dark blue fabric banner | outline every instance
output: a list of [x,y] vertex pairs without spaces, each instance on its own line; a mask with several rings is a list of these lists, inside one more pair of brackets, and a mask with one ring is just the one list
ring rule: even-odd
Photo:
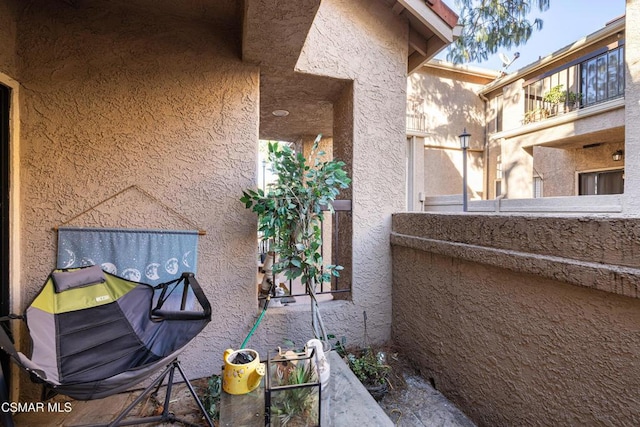
[[71,268],[92,265],[99,265],[106,271],[131,281],[147,283],[153,285],[166,282],[178,277],[184,272],[196,273],[197,259],[198,231],[192,231],[79,228],[64,227],[58,230],[57,268]]

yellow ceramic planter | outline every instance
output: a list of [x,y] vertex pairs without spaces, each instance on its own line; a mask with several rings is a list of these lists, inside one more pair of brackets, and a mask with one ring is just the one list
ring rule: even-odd
[[[226,349],[223,356],[224,364],[222,384],[224,391],[230,394],[237,395],[245,394],[250,392],[257,388],[265,374],[265,368],[259,359],[259,355],[255,350],[247,349],[240,349],[238,350]],[[250,363],[236,364],[232,362],[240,352],[254,359]]]

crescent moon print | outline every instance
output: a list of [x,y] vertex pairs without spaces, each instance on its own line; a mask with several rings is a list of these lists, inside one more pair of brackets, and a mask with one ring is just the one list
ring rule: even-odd
[[145,272],[145,276],[150,280],[158,280],[160,277],[158,273],[158,270],[160,266],[160,264],[156,263],[150,263],[146,268]]
[[183,265],[188,268],[192,268],[191,267],[188,262],[188,258],[192,251],[188,251],[183,255],[182,260]]

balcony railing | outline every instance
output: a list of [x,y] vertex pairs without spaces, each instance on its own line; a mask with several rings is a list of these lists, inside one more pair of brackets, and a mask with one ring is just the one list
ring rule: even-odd
[[406,117],[406,125],[407,131],[422,132],[427,132],[426,125],[426,115],[423,113],[411,112],[407,112]]
[[624,96],[624,44],[609,51],[605,48],[567,64],[562,68],[553,70],[527,82],[523,86],[525,101],[525,112],[522,122],[526,124],[535,122],[569,112],[579,108],[583,108]]
[[[258,231],[258,240],[260,259],[258,270],[260,300],[265,300],[269,293],[271,298],[280,298],[289,299],[295,297],[308,295],[305,288],[297,282],[285,278],[283,273],[277,278],[269,267],[268,273],[264,271],[264,265],[269,249],[269,242],[264,240],[262,234]],[[327,213],[324,220],[321,224],[321,232],[323,243],[320,252],[324,259],[330,260],[333,265],[340,265],[337,248],[340,232],[340,218],[351,212],[351,200],[336,200],[332,203],[333,212],[327,207],[323,205],[322,210]],[[339,285],[339,277],[332,276],[330,283],[319,283],[315,291],[316,295],[335,294],[352,292],[350,286]],[[277,288],[284,282],[283,293],[277,292]],[[277,285],[262,288],[261,286],[267,283],[270,285],[277,281]],[[346,267],[340,274],[352,274]],[[266,275],[267,282],[263,284],[262,281]]]

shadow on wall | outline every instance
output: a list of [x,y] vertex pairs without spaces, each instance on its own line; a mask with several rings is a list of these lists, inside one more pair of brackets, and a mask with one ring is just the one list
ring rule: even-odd
[[[425,171],[424,190],[426,195],[431,196],[442,196],[462,193],[462,151],[457,150],[425,148],[424,155]],[[481,153],[468,153],[468,178],[467,183],[468,197],[471,199],[482,199],[483,177],[483,161]],[[437,164],[437,170],[432,166]]]
[[461,82],[443,74],[437,70],[433,70],[431,74],[415,73],[410,76],[411,83],[408,92],[408,113],[421,113],[425,115],[425,129],[433,143],[459,148],[459,136],[465,128],[471,134],[470,149],[482,149],[484,142],[484,103],[476,94],[474,86],[481,88],[481,84]]
[[523,195],[521,194],[530,195],[526,197],[531,197],[532,183],[530,174],[516,173],[516,171],[528,168],[530,167],[521,159],[506,165],[503,170],[502,193],[508,199],[510,194],[513,198],[523,198],[516,195]]
[[[463,81],[452,79],[452,73],[432,68],[427,73],[421,72],[412,74],[409,78],[408,89],[408,114],[420,118],[420,131],[426,133],[425,143],[428,147],[425,151],[425,194],[432,196],[462,194],[462,158],[460,148],[459,136],[465,128],[471,135],[467,164],[469,196],[473,198],[481,197],[484,185],[483,172],[485,165],[484,153],[480,150],[485,149],[484,118],[484,103],[475,92],[487,82],[476,79],[466,79],[471,81]],[[464,76],[457,75],[456,79]]]

